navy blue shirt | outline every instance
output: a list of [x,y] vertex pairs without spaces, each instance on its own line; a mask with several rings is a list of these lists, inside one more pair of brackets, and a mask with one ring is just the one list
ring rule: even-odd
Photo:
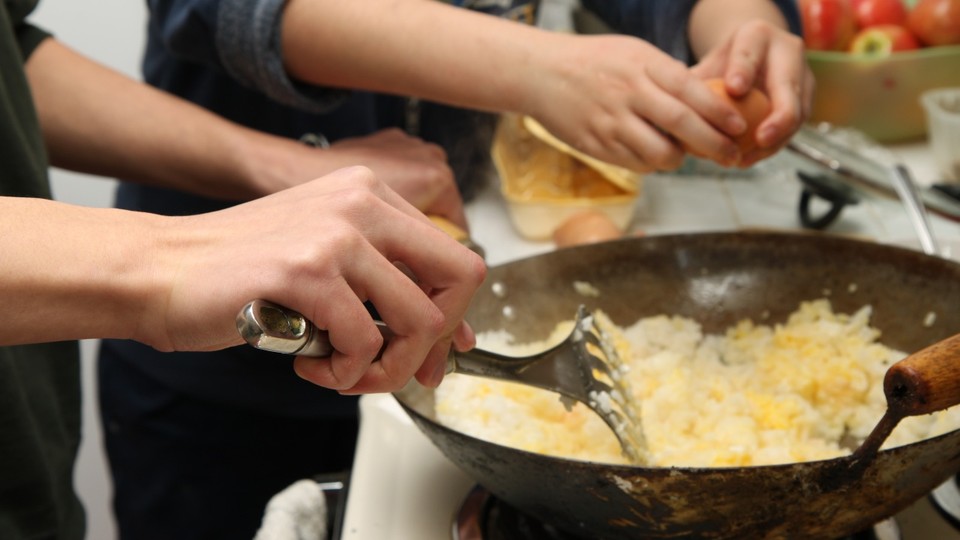
[[[404,101],[394,97],[314,87],[291,80],[284,71],[281,61],[279,27],[283,0],[147,0],[151,12],[143,70],[146,82],[185,98],[245,126],[294,139],[308,132],[321,133],[331,141],[370,133],[385,127],[402,125]],[[299,379],[292,371],[290,358],[254,350],[246,346],[213,353],[160,353],[146,346],[130,342],[105,341],[103,346],[133,363],[149,375],[175,389],[200,397],[231,405],[302,416],[354,414],[354,402]],[[616,31],[641,37],[682,61],[692,61],[686,34],[687,20],[695,0],[584,0],[582,4],[601,16]],[[121,183],[117,197],[117,207],[171,215],[193,214],[222,208],[231,203],[164,189]],[[777,0],[795,33],[799,33],[799,21],[793,0]]]

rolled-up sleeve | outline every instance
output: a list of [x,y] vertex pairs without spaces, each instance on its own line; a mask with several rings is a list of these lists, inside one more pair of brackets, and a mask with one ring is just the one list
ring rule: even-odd
[[158,34],[165,50],[179,58],[222,71],[246,87],[259,91],[277,102],[310,112],[325,112],[340,104],[347,95],[347,91],[310,85],[292,79],[283,67],[281,40],[281,22],[285,0],[149,0],[151,31]]

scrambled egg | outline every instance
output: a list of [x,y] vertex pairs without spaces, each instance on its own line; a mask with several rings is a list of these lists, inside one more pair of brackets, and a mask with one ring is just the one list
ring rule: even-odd
[[[881,383],[886,369],[905,355],[880,344],[880,332],[869,325],[869,305],[851,315],[834,313],[828,300],[822,299],[803,303],[784,324],[766,327],[745,319],[720,335],[705,335],[694,320],[663,315],[644,319],[625,329],[612,328],[615,344],[629,368],[628,377],[633,397],[639,404],[652,465],[725,467],[776,464],[835,458],[851,451],[843,442],[864,439],[887,409]],[[475,377],[450,375],[438,389],[436,411],[442,423],[474,436],[519,449],[567,458],[609,463],[625,463],[615,437],[600,417],[580,404],[567,411],[555,394],[528,387]],[[960,414],[955,408],[932,415],[904,419],[884,445],[896,447],[960,427]],[[560,324],[551,339],[538,343],[518,345],[504,332],[478,335],[479,346],[517,356],[537,352],[567,336],[571,323]]]

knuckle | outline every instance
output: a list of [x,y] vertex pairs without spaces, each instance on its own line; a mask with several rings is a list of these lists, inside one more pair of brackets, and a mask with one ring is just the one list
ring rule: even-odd
[[438,144],[430,142],[425,142],[424,144],[429,151],[437,156],[445,162],[447,158],[447,154],[444,148]]
[[361,166],[356,166],[350,170],[352,171],[354,177],[350,180],[360,189],[370,191],[375,191],[380,189],[380,183],[373,171],[367,167]]
[[358,230],[352,227],[345,226],[343,227],[330,227],[324,233],[324,238],[322,242],[307,244],[315,249],[303,249],[300,258],[300,267],[312,269],[312,275],[326,270],[330,271],[341,268],[338,262],[340,253],[359,253],[366,240]]
[[388,376],[384,385],[385,391],[392,393],[403,389],[413,376],[412,373],[406,373],[396,376]]
[[780,115],[779,124],[786,126],[795,127],[800,125],[804,120],[802,110],[791,108],[788,110],[783,111]]
[[425,175],[431,184],[452,184],[454,180],[453,170],[444,162],[436,161],[431,164],[431,165],[427,174]]
[[743,27],[745,31],[756,32],[764,32],[768,33],[772,32],[774,27],[766,21],[757,19],[753,19],[744,23]]
[[678,107],[662,112],[657,122],[658,126],[666,130],[671,133],[677,133],[683,126],[688,124],[694,115],[692,111],[686,108]]
[[366,360],[371,361],[377,357],[383,348],[385,341],[382,334],[376,329],[365,332],[357,344],[358,348],[358,352],[357,356]]
[[372,176],[363,176],[358,178],[356,183],[338,193],[336,201],[344,210],[353,211],[377,206],[380,201],[380,194],[384,186]]
[[381,360],[382,373],[377,385],[382,391],[391,392],[402,389],[409,381],[413,377],[414,371],[414,367],[411,362],[405,359],[410,357],[406,354],[403,361],[395,358]]
[[294,364],[294,372],[301,378],[319,386],[336,390],[346,389],[349,385],[344,382],[342,375],[338,373],[338,368],[334,359],[322,359],[302,357],[296,357]]
[[657,81],[659,86],[669,94],[675,97],[680,97],[687,87],[687,83],[690,76],[685,66],[677,61],[671,61],[665,65],[665,69],[657,72]]
[[468,255],[471,259],[468,273],[473,289],[479,288],[486,278],[488,269],[485,260],[477,254],[471,251]]
[[333,199],[336,201],[341,201],[347,198],[358,195],[365,192],[369,194],[378,192],[381,188],[382,183],[377,178],[374,172],[368,167],[361,165],[350,166],[333,172],[326,176],[328,186],[333,189],[337,189],[337,196]]
[[684,158],[684,154],[678,150],[669,148],[654,153],[646,158],[645,160],[659,170],[673,170],[680,167]]
[[600,156],[604,155],[605,145],[603,141],[608,141],[613,140],[616,135],[616,130],[614,121],[606,116],[602,116],[590,120],[588,128],[571,141],[572,146],[579,151],[595,156]]
[[787,34],[786,38],[786,42],[792,49],[801,53],[805,50],[805,46],[803,40],[800,36],[792,34]]
[[349,354],[341,353],[334,356],[331,360],[331,372],[338,385],[338,389],[349,388],[357,384],[369,370],[371,364],[378,356],[380,349],[380,345],[376,345],[378,339],[367,336],[362,339],[362,343],[356,345],[356,350]]
[[434,304],[430,303],[424,311],[422,325],[426,335],[433,341],[442,336],[446,328],[447,318],[443,311],[439,307]]
[[670,171],[679,168],[682,164],[683,157],[670,153],[662,158],[656,166],[660,170]]

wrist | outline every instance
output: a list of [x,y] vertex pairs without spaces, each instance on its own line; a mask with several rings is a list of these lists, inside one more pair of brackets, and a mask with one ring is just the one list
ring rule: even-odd
[[258,132],[248,132],[239,138],[234,151],[237,177],[241,179],[242,188],[237,199],[243,201],[250,200],[274,193],[312,179],[311,171],[304,169],[304,164],[311,164],[315,163],[317,149],[295,140]]
[[556,114],[558,89],[569,89],[576,84],[577,74],[574,66],[580,65],[577,55],[582,48],[578,46],[578,40],[586,38],[580,36],[540,30],[537,39],[542,41],[530,47],[530,58],[515,76],[517,83],[513,93],[517,100],[506,110],[542,119]]

